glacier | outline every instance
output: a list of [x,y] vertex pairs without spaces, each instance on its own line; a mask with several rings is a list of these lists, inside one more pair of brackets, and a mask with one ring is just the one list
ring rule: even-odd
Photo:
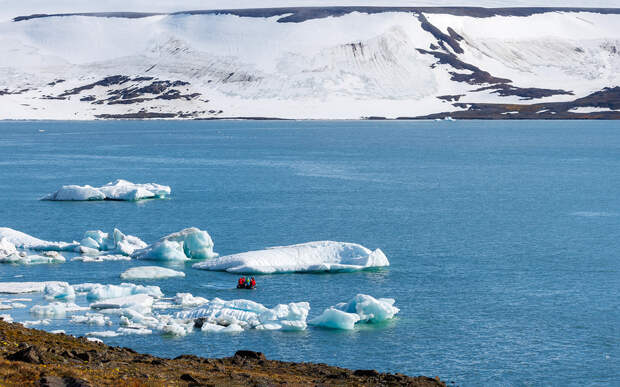
[[328,241],[319,241],[287,246],[267,248],[269,249],[241,253],[208,260],[194,264],[193,267],[198,269],[224,271],[235,273],[265,273],[263,274],[294,272],[339,272],[354,271],[372,268],[389,266],[389,261],[383,252],[379,249],[372,251],[361,245],[352,243]]
[[120,275],[121,278],[126,280],[145,279],[162,279],[176,277],[185,277],[185,273],[167,268],[160,267],[154,266],[139,266],[127,270]]
[[[592,104],[578,100],[619,85],[620,9],[518,8],[349,7],[339,8],[294,8],[211,11],[183,11],[128,18],[87,14],[25,17],[21,14],[0,22],[0,77],[6,81],[0,93],[0,117],[7,119],[65,119],[150,118],[169,119],[263,117],[302,119],[418,118],[436,114],[444,116],[480,108],[482,104],[542,104],[540,117],[581,117],[598,113],[598,117],[620,117],[617,98]],[[610,109],[602,112],[568,111],[581,106]],[[95,192],[85,192],[82,197],[91,197]]]
[[394,306],[395,300],[388,298],[381,298],[377,299],[369,295],[357,294],[351,301],[344,303],[340,303],[327,309],[319,316],[308,321],[308,324],[325,328],[349,330],[354,329],[355,324],[359,322],[373,324],[380,323],[392,319],[400,310]]
[[136,201],[146,199],[156,199],[165,198],[169,196],[171,192],[171,187],[153,183],[137,184],[125,180],[119,179],[100,187],[93,187],[89,185],[82,186],[74,185],[65,185],[55,192],[45,196],[40,200],[57,201],[88,201],[105,200],[128,201]]

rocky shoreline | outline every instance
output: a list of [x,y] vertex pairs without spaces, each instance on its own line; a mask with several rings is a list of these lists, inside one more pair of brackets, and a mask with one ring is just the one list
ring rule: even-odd
[[447,386],[443,381],[423,376],[412,377],[401,374],[380,373],[375,370],[352,370],[320,364],[284,362],[266,359],[262,353],[244,350],[238,351],[231,358],[209,359],[191,355],[182,355],[172,359],[161,358],[136,352],[128,348],[112,347],[82,337],[78,338],[63,334],[54,334],[38,330],[25,328],[21,324],[4,322],[0,319],[0,385],[85,386],[116,385],[131,386],[154,385],[179,386],[228,385],[261,386],[291,384],[297,385],[396,386]]

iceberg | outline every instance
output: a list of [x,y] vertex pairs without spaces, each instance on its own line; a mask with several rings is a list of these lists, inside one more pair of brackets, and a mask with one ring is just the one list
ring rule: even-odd
[[[175,316],[178,319],[183,319],[200,320],[200,324],[212,324],[226,327],[235,324],[244,329],[295,330],[302,330],[306,329],[306,320],[310,307],[307,302],[303,302],[284,304],[280,304],[270,309],[259,303],[253,301],[240,299],[237,300],[227,301],[216,298],[200,307],[192,310],[177,312]],[[204,330],[208,330],[215,331],[207,326]]]
[[162,279],[176,277],[185,277],[185,273],[167,268],[160,267],[154,266],[141,266],[128,269],[119,276],[123,279]]
[[398,308],[393,306],[395,299],[383,298],[377,299],[371,296],[362,294],[358,294],[349,303],[340,303],[327,309],[319,316],[308,321],[309,326],[310,325],[334,329],[344,329],[349,330],[354,329],[354,325],[359,322],[364,323],[379,323],[393,318],[399,312]]
[[13,254],[5,257],[0,257],[0,263],[6,263],[28,265],[41,264],[45,264],[64,263],[66,260],[62,255],[55,251],[45,251],[39,254],[28,255],[25,251],[21,251],[17,254]]
[[114,331],[99,331],[97,332],[90,332],[86,333],[86,336],[107,337],[115,337],[120,335],[120,334]]
[[217,257],[219,255],[213,251],[214,244],[210,236],[207,232],[194,227],[191,227],[166,236],[154,243],[140,250],[135,251],[133,256],[138,259],[183,261],[193,259],[204,259]]
[[68,286],[68,282],[52,281],[47,281],[45,282],[0,282],[0,293],[11,294],[33,293],[38,292],[43,292],[48,285]]
[[185,307],[196,307],[204,304],[210,301],[202,297],[196,297],[189,293],[177,293],[174,298],[174,302],[178,305]]
[[87,307],[81,307],[74,303],[54,302],[47,305],[37,305],[33,306],[30,310],[31,313],[38,316],[57,318],[64,317],[68,313],[86,310],[90,309]]
[[72,258],[71,261],[76,261],[88,263],[96,262],[117,261],[128,261],[132,259],[130,256],[121,255],[115,254],[105,255],[97,255],[95,256],[83,255]]
[[150,312],[153,302],[153,297],[146,294],[136,294],[130,296],[120,297],[102,300],[91,304],[90,308],[97,310],[98,309],[132,309],[142,314]]
[[75,299],[76,295],[74,290],[72,286],[65,283],[50,283],[45,286],[44,291],[44,298],[51,300],[71,300]]
[[4,248],[10,248],[6,243],[8,242],[16,248],[33,250],[38,251],[73,251],[80,245],[76,242],[69,243],[63,242],[53,242],[42,240],[19,231],[10,228],[0,227],[0,240],[5,239]]
[[101,326],[108,325],[113,325],[109,317],[102,314],[96,313],[87,313],[84,315],[75,315],[71,317],[71,322],[76,323]]
[[40,200],[59,201],[81,201],[106,200],[129,201],[136,201],[144,199],[164,198],[169,196],[171,192],[170,187],[153,183],[139,184],[135,184],[125,180],[120,179],[109,183],[101,187],[93,187],[89,185],[82,186],[74,185],[65,185],[55,192],[45,196]]
[[163,297],[163,294],[161,290],[158,286],[146,286],[127,283],[122,283],[119,285],[109,285],[87,283],[83,284],[75,285],[73,287],[76,292],[87,293],[87,299],[92,300],[102,300],[106,299],[124,297],[141,294],[145,294],[155,298]]
[[91,252],[97,254],[102,251],[116,253],[127,256],[132,255],[137,250],[145,248],[147,244],[137,237],[123,234],[120,230],[114,229],[111,235],[99,230],[89,231],[85,232],[84,236],[80,244],[81,251],[76,251],[82,253],[87,253]]
[[280,247],[274,247],[263,250],[246,252],[208,260],[194,264],[193,267],[198,269],[224,271],[236,273],[265,273],[306,272],[331,272],[354,271],[377,267],[389,266],[389,261],[380,248],[372,251],[361,245],[352,243],[327,241],[321,241]]

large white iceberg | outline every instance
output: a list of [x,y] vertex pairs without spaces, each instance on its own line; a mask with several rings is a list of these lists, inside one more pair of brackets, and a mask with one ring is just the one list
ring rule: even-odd
[[13,294],[32,293],[39,292],[43,292],[48,285],[68,286],[68,283],[64,282],[56,281],[47,281],[43,282],[0,282],[0,293]]
[[99,230],[89,231],[85,232],[84,236],[80,244],[81,249],[79,249],[81,253],[92,253],[97,254],[101,251],[120,254],[129,256],[139,249],[145,248],[147,244],[135,236],[123,234],[120,230],[114,228],[113,232],[109,234]]
[[142,266],[138,267],[134,267],[127,270],[119,276],[123,279],[129,280],[136,279],[162,279],[176,277],[185,277],[185,273],[167,268],[160,267],[156,266]]
[[263,273],[349,271],[355,271],[375,267],[389,266],[389,261],[380,248],[372,251],[361,245],[352,243],[327,241],[320,241],[281,247],[274,247],[263,250],[253,251],[230,255],[194,264],[194,268],[209,270],[214,270],[238,273]]
[[381,298],[377,299],[371,296],[362,294],[358,294],[349,303],[340,303],[327,309],[319,316],[308,321],[308,324],[325,328],[354,330],[354,325],[359,322],[366,323],[379,323],[393,318],[399,312],[398,308],[394,306],[395,300],[388,298]]
[[101,187],[93,187],[89,185],[82,186],[74,185],[67,185],[63,186],[57,191],[42,198],[42,200],[61,201],[81,201],[104,200],[134,201],[151,198],[164,198],[170,195],[171,190],[170,187],[153,183],[139,184],[135,184],[125,180],[120,179],[109,183]]
[[52,242],[43,240],[13,229],[5,227],[0,227],[0,240],[5,239],[4,248],[7,248],[6,240],[16,248],[21,249],[26,249],[40,251],[74,251],[79,244],[76,242],[69,243],[63,242]]
[[304,330],[306,327],[306,320],[310,307],[307,302],[303,302],[284,304],[280,304],[275,307],[270,309],[259,303],[253,301],[240,299],[238,300],[227,301],[216,298],[200,307],[192,310],[179,312],[174,316],[178,319],[196,319],[200,318],[203,324],[207,323],[226,327],[234,324],[246,329],[252,328],[256,329],[277,330]]
[[154,243],[140,250],[135,251],[133,256],[138,259],[161,260],[174,260],[181,261],[193,259],[204,259],[217,257],[219,255],[213,251],[214,244],[210,236],[207,232],[194,227],[191,227],[166,236]]

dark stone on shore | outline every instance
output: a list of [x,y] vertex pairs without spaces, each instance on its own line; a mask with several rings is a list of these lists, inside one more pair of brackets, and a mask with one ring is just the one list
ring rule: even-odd
[[235,353],[234,357],[237,358],[247,359],[254,360],[267,360],[265,356],[262,352],[258,352],[247,350],[240,350]]
[[33,346],[29,346],[16,352],[8,356],[7,355],[7,360],[20,361],[28,363],[39,364],[43,364],[44,362],[42,358],[41,351],[37,348]]

